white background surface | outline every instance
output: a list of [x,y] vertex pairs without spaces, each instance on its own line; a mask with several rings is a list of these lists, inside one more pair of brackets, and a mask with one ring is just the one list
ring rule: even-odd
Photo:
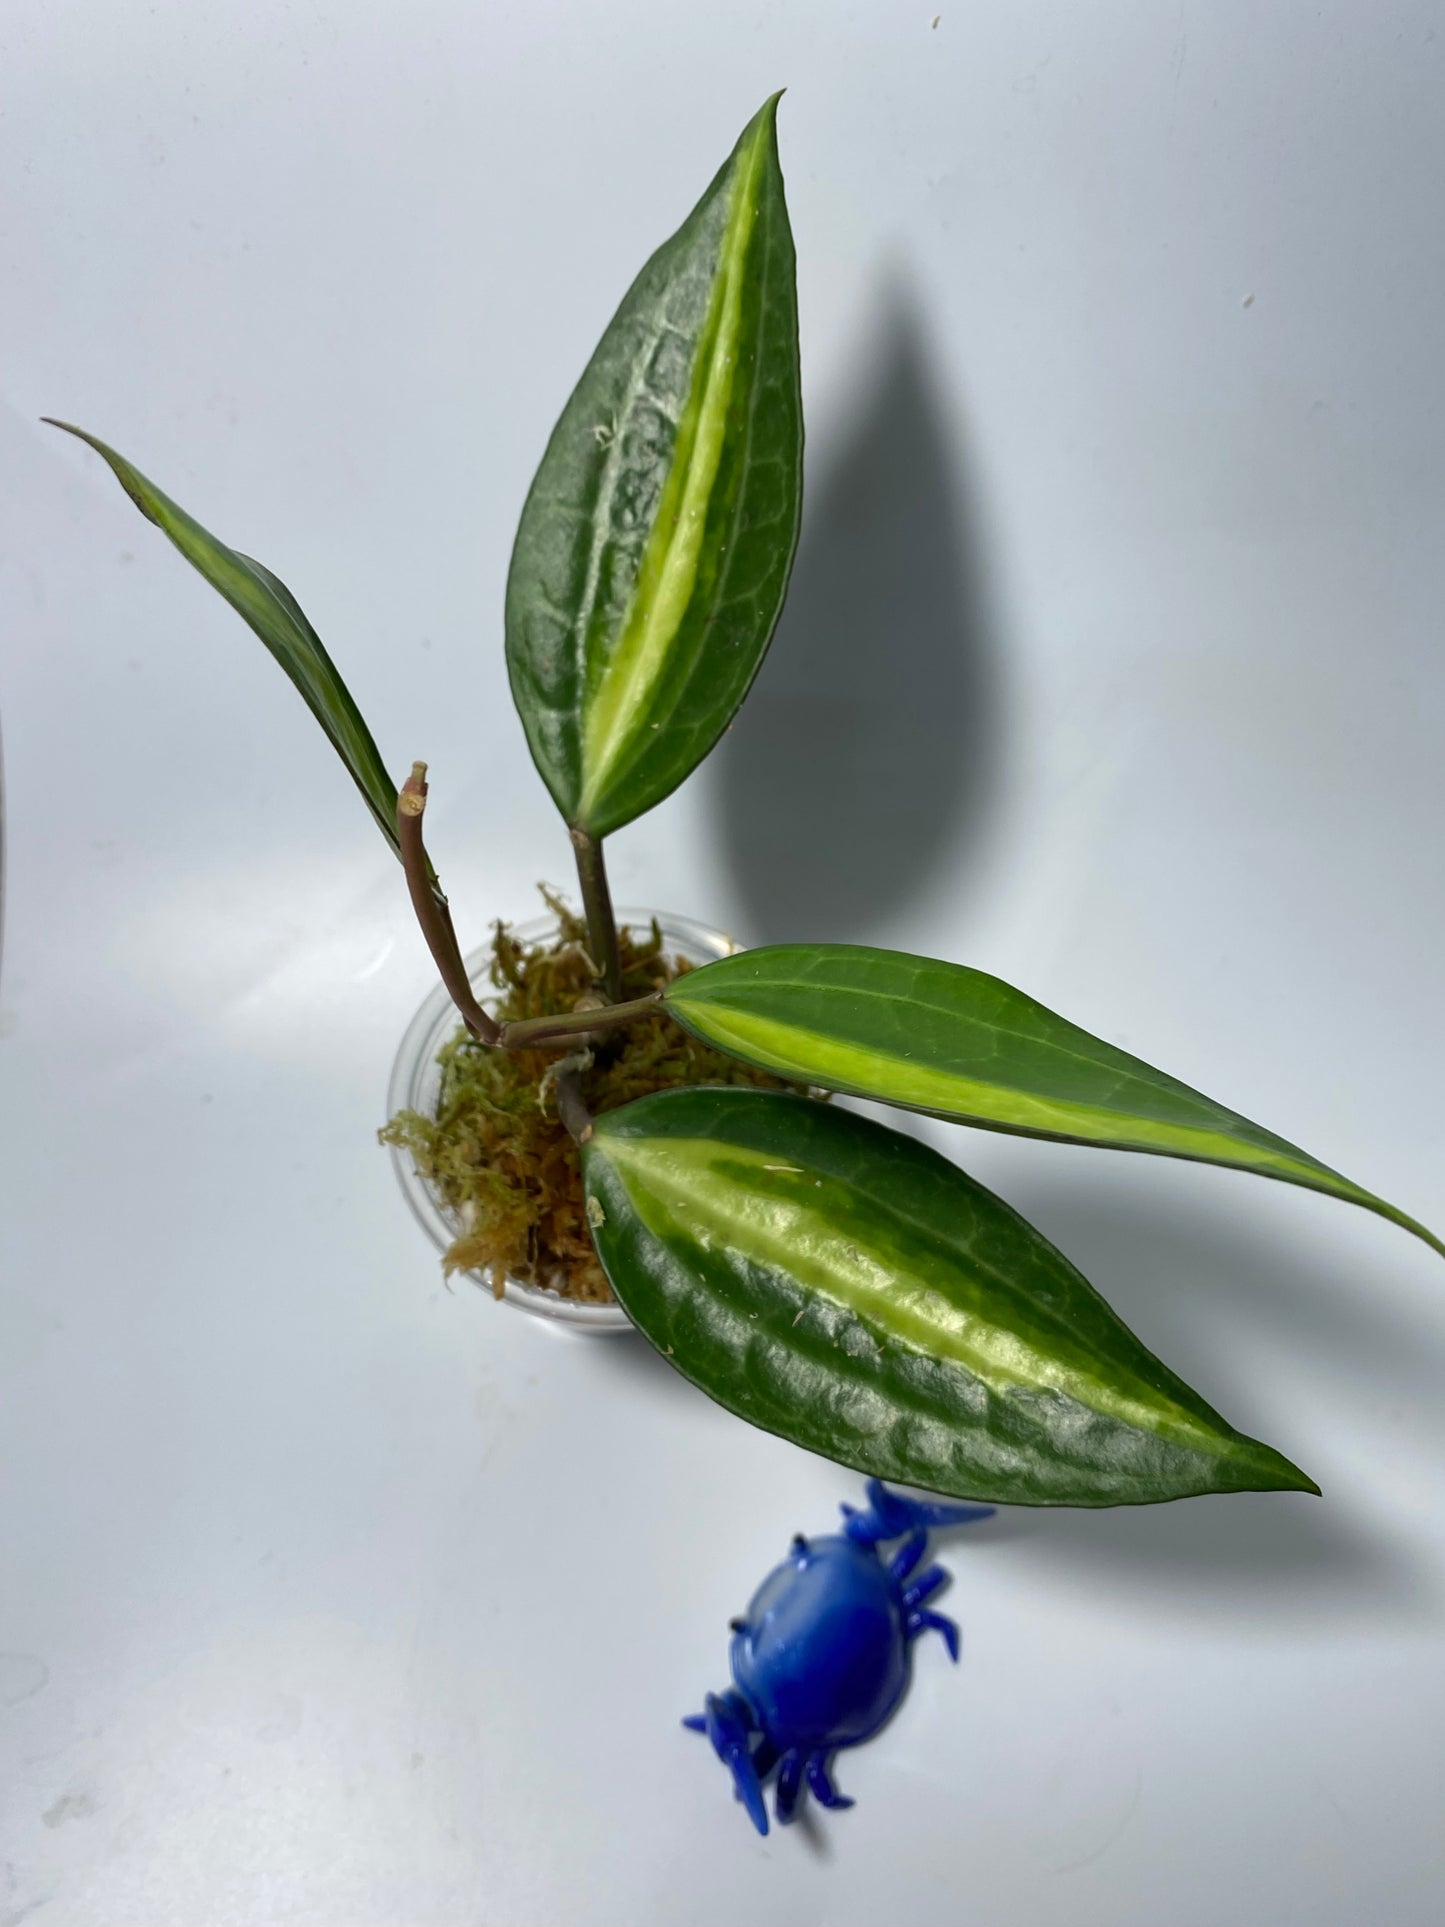
[[1107,1516],[1009,1514],[949,1548],[964,1664],[924,1646],[913,1698],[883,1739],[839,1765],[856,1811],[758,1842],[704,1746],[675,1722],[725,1679],[725,1624],[798,1527],[823,1529],[856,1482],[715,1410],[632,1341],[569,1340],[441,1282],[373,1138],[395,1041],[431,980],[394,865],[302,706],[236,619],[134,513],[96,459],[35,422],[56,412],[101,432],[216,530],[282,572],[337,656],[394,769],[432,761],[432,839],[468,942],[566,873],[567,853],[505,693],[499,610],[514,518],[555,413],[633,270],[685,213],[764,94],[786,82],[781,139],[798,248],[809,434],[808,513],[791,606],[753,700],[713,765],[612,847],[615,890],[760,937],[876,940],[977,962],[1281,1131],[1439,1227],[1445,1220],[1440,1111],[1444,677],[1441,652],[1443,7],[1392,0],[1291,4],[467,4],[9,3],[0,19],[3,635],[10,864],[0,1052],[3,1218],[0,1922],[79,1927],[635,1927],[640,1923],[963,1921],[996,1927],[1423,1927],[1440,1919],[1445,1267],[1402,1233],[1339,1204],[1223,1173],[937,1129],[933,1136],[1046,1228],[1176,1370],[1316,1474],[1327,1495],[1231,1498]]

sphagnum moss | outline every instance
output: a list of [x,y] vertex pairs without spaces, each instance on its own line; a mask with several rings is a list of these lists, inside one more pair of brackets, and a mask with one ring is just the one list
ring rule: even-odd
[[[559,1049],[511,1051],[488,1048],[460,1027],[438,1055],[442,1073],[436,1117],[401,1111],[379,1133],[381,1141],[409,1152],[420,1174],[437,1188],[460,1229],[443,1259],[446,1274],[469,1270],[489,1275],[493,1292],[501,1297],[507,1275],[584,1302],[611,1303],[613,1295],[598,1259],[584,1208],[578,1148],[558,1117],[548,1082],[558,1063]],[[780,1088],[779,1080],[708,1047],[658,1012],[600,1040],[593,1064],[581,1074],[581,1090],[589,1109],[598,1114],[661,1089],[709,1083]],[[542,892],[559,925],[559,935],[547,945],[523,945],[502,922],[495,925],[490,978],[498,994],[491,1007],[502,1023],[575,1011],[595,994],[597,972],[586,948],[586,924],[550,892]],[[623,999],[647,996],[692,966],[667,951],[655,921],[648,936],[619,931]]]

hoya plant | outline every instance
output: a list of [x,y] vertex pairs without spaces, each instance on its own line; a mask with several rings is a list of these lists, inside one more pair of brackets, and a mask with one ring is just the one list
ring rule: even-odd
[[564,919],[555,944],[527,949],[499,930],[493,968],[502,1003],[478,994],[423,838],[427,767],[416,764],[398,792],[371,732],[295,597],[268,568],[219,541],[115,451],[80,429],[135,503],[258,634],[308,703],[402,865],[417,918],[460,1016],[436,1116],[398,1124],[460,1214],[458,1254],[554,1284],[590,1266],[648,1340],[685,1376],[739,1417],[864,1472],[963,1497],[1026,1504],[1108,1506],[1220,1491],[1318,1488],[1280,1452],[1236,1430],[1141,1343],[1074,1266],[1010,1206],[922,1142],[830,1101],[838,1093],[998,1131],[1224,1165],[1354,1202],[1445,1248],[1404,1213],[1271,1132],[1053,1013],[1024,992],[963,964],[836,942],[771,945],[686,968],[613,918],[604,840],[668,797],[714,748],[756,676],[782,608],[799,527],[803,445],[794,251],[778,154],[775,97],[751,121],[695,208],[637,275],[560,415],[521,513],[505,598],[505,646],[511,686],[530,750],[574,849],[584,918]]

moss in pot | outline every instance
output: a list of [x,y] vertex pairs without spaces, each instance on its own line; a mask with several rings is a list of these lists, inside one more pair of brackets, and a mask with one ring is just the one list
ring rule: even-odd
[[[1218,1164],[1350,1200],[1445,1250],[1416,1220],[1286,1140],[1088,1032],[980,969],[894,951],[831,943],[776,944],[668,975],[620,936],[608,891],[603,842],[670,795],[719,741],[763,660],[787,591],[801,508],[802,426],[794,256],[777,145],[775,96],[755,116],[695,208],[634,280],[560,416],[523,509],[508,578],[504,629],[511,688],[534,761],[563,819],[576,859],[583,914],[554,955],[519,961],[499,938],[502,1010],[480,1002],[422,834],[427,788],[424,763],[398,789],[341,676],[289,590],[267,568],[220,542],[113,450],[81,430],[140,508],[247,621],[300,689],[402,865],[416,918],[469,1037],[452,1051],[445,1118],[393,1124],[473,1218],[454,1260],[545,1276],[555,1262],[600,1291],[595,1263],[639,1330],[674,1366],[740,1417],[864,1472],[969,1499],[1096,1507],[1246,1490],[1318,1490],[1289,1457],[1237,1430],[1145,1347],[1066,1258],[1009,1206],[928,1146],[816,1095],[836,1091],[986,1129]],[[463,1156],[451,1126],[466,1118],[477,1148]],[[908,637],[886,638],[906,676]],[[637,191],[667,191],[661,167]]]
[[[579,1150],[547,1090],[561,1060],[544,1046],[508,1052],[486,1047],[464,1025],[456,1027],[435,1056],[440,1075],[417,1108],[400,1108],[378,1135],[405,1158],[442,1207],[451,1232],[442,1256],[446,1275],[469,1271],[489,1281],[493,1293],[523,1305],[550,1310],[540,1291],[579,1305],[616,1308],[616,1299],[593,1244],[581,1181]],[[483,976],[493,995],[484,1000],[498,1024],[533,1022],[595,1005],[597,973],[587,949],[587,925],[554,891],[541,889],[551,915],[536,930],[497,923],[488,952],[466,963],[474,990]],[[576,1065],[582,1101],[599,1113],[672,1086],[735,1084],[782,1088],[781,1081],[717,1050],[673,1024],[659,1008],[599,1040]],[[620,985],[625,1000],[652,997],[712,954],[728,954],[733,946],[678,922],[623,912],[618,916]],[[392,1091],[407,1094],[415,1069],[404,1047]]]

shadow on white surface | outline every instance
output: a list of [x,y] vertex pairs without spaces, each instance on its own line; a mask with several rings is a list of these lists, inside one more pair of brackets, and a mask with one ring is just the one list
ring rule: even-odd
[[[1406,1301],[1392,1307],[1385,1275],[1377,1287],[1334,1251],[1322,1265],[1317,1250],[1247,1216],[1148,1199],[1127,1184],[1115,1192],[1084,1177],[1010,1186],[1010,1199],[1073,1259],[1141,1337],[1236,1424],[1277,1444],[1320,1479],[1324,1499],[1302,1494],[1240,1494],[1108,1512],[1009,1513],[985,1528],[992,1539],[1027,1540],[1073,1585],[1152,1595],[1163,1608],[1191,1600],[1203,1611],[1277,1620],[1300,1629],[1344,1618],[1430,1619],[1440,1612],[1440,1583],[1419,1542],[1399,1528],[1400,1495],[1416,1482],[1390,1444],[1398,1434],[1408,1456],[1439,1457],[1445,1426],[1437,1391],[1445,1370],[1438,1330],[1421,1324]],[[1330,1420],[1313,1438],[1299,1426],[1323,1408]],[[1364,1516],[1360,1492],[1381,1494],[1380,1512]],[[1345,1472],[1320,1463],[1323,1448]]]
[[1430,1620],[1438,1615],[1440,1596],[1434,1577],[1413,1548],[1379,1526],[1363,1524],[1339,1503],[1292,1494],[1244,1494],[1186,1500],[1163,1506],[1102,1512],[1014,1510],[989,1526],[988,1537],[998,1543],[1023,1542],[1048,1570],[1049,1580],[1165,1613],[1192,1612],[1216,1621],[1274,1622],[1280,1631],[1298,1635],[1339,1621]]
[[637,1332],[629,1332],[602,1340],[568,1339],[574,1342],[585,1342],[597,1352],[596,1368],[600,1379],[625,1385],[629,1395],[647,1399],[672,1411],[697,1413],[699,1406],[708,1407],[713,1402],[665,1359]]
[[710,794],[721,852],[753,939],[860,940],[925,890],[941,862],[976,857],[987,839],[1001,733],[998,653],[988,575],[949,430],[944,386],[932,369],[925,328],[908,292],[894,284],[868,344],[856,417],[805,478],[803,530],[786,608],[757,684],[713,759]]

